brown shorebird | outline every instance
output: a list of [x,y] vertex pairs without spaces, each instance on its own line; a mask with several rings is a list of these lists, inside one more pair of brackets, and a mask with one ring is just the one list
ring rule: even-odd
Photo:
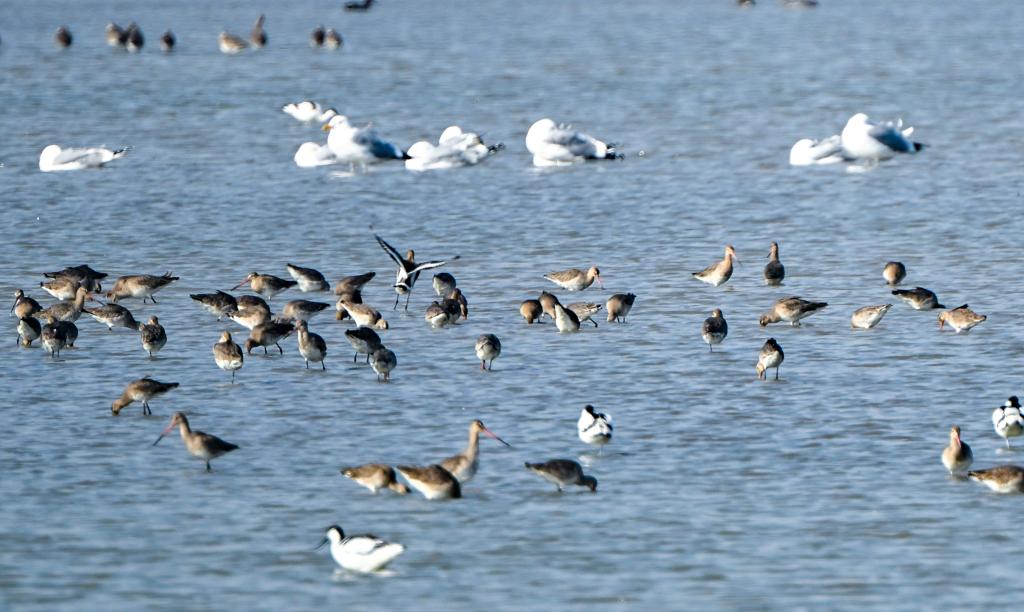
[[636,295],[629,293],[624,294],[620,293],[611,296],[606,303],[607,319],[608,322],[617,322],[626,323],[626,318],[630,312],[636,299]]
[[335,285],[334,294],[339,296],[353,291],[357,292],[361,292],[365,285],[369,283],[375,276],[376,272],[369,272],[363,274],[345,277],[339,280]]
[[223,31],[218,35],[218,45],[221,52],[225,54],[237,54],[247,48],[248,44],[241,38]]
[[36,313],[42,310],[41,306],[37,301],[30,297],[25,295],[21,289],[17,289],[15,293],[15,300],[11,310],[12,315],[20,319],[31,316]]
[[811,302],[795,296],[777,299],[771,310],[761,315],[758,323],[763,327],[778,322],[788,322],[793,326],[800,326],[799,321],[825,307],[829,304],[822,302]]
[[267,299],[271,299],[277,294],[289,288],[298,285],[297,281],[283,279],[273,275],[252,272],[247,275],[245,279],[232,288],[233,290],[243,286],[249,283],[251,290],[263,296]]
[[355,329],[345,331],[345,336],[352,346],[355,351],[353,362],[355,363],[359,353],[366,354],[366,363],[369,363],[371,354],[384,347],[380,337],[372,328],[364,327],[358,327]]
[[971,310],[966,303],[956,308],[946,311],[940,313],[938,317],[939,328],[942,329],[946,323],[949,325],[958,333],[964,331],[968,331],[987,319],[987,316],[978,314]]
[[538,321],[544,313],[542,305],[538,300],[529,299],[522,302],[519,311],[522,317],[526,320],[527,324],[532,324]]
[[711,312],[711,316],[704,320],[701,333],[703,340],[709,345],[709,352],[713,352],[713,345],[722,343],[728,334],[728,325],[723,315],[721,310],[716,308]]
[[336,320],[342,321],[351,318],[347,310],[344,305],[347,301],[353,304],[363,304],[361,293],[359,290],[352,290],[340,295],[335,305],[336,313]]
[[538,297],[538,301],[541,305],[544,314],[553,320],[555,319],[555,305],[560,303],[559,299],[551,293],[544,291],[542,291]]
[[234,322],[241,326],[251,330],[261,324],[270,322],[271,318],[270,308],[256,307],[249,308],[236,308],[225,311],[225,316]]
[[105,39],[108,45],[112,47],[123,47],[124,43],[123,39],[124,35],[124,29],[115,23],[112,22],[107,24],[105,31]]
[[324,361],[327,351],[326,343],[322,337],[317,334],[308,331],[308,326],[306,320],[300,320],[296,322],[295,327],[297,334],[297,341],[299,352],[305,361],[306,369],[309,369],[309,361],[321,363],[322,370],[326,370]]
[[570,333],[579,331],[580,323],[578,316],[573,311],[566,308],[560,304],[556,303],[554,307],[555,316],[554,317],[556,326],[559,332],[566,332]]
[[328,28],[325,33],[324,38],[324,46],[329,49],[334,50],[340,48],[343,44],[343,40],[340,34],[332,28]]
[[587,321],[591,322],[596,328],[599,325],[593,320],[592,316],[596,314],[601,309],[601,305],[595,303],[583,302],[575,302],[567,305],[566,308],[575,314],[581,324]]
[[437,328],[446,326],[452,323],[451,317],[449,311],[444,308],[439,302],[433,301],[425,311],[424,318],[432,327]]
[[180,387],[178,382],[166,383],[147,377],[130,382],[121,395],[113,403],[111,409],[114,416],[118,416],[122,409],[136,401],[142,401],[143,415],[152,414],[148,401],[175,388]]
[[46,292],[56,299],[63,301],[74,299],[78,288],[83,285],[79,281],[68,277],[59,277],[47,282],[40,282],[39,286]]
[[31,347],[33,341],[39,338],[42,331],[42,327],[38,319],[31,317],[24,317],[19,319],[17,329],[19,336],[19,344],[26,348]]
[[301,292],[309,292],[330,291],[330,286],[323,274],[316,270],[311,268],[306,268],[287,263],[286,267],[291,277],[298,283],[298,287]]
[[167,428],[162,432],[153,445],[154,446],[177,426],[186,449],[189,454],[204,461],[208,472],[212,471],[210,464],[211,460],[239,448],[237,445],[225,441],[213,435],[191,430],[188,420],[182,412],[175,412]]
[[[428,269],[438,268],[445,265],[448,261],[431,261],[419,263],[415,261],[415,253],[411,248],[403,258],[398,251],[376,234],[375,238],[381,247],[391,258],[398,267],[394,287],[397,295],[393,309],[396,309],[401,295],[405,294],[407,298],[405,307],[407,311],[412,290],[421,272]],[[450,260],[453,261],[459,259],[458,254]]]
[[366,464],[358,466],[344,468],[340,470],[344,476],[369,489],[376,495],[380,489],[389,489],[400,495],[406,495],[410,490],[403,484],[398,482],[395,471],[391,466],[382,464]]
[[265,16],[261,14],[256,21],[250,33],[249,39],[251,44],[254,48],[261,48],[265,46],[267,42],[267,36],[264,29]]
[[220,341],[213,346],[212,350],[216,365],[223,370],[231,371],[232,377],[231,381],[233,385],[235,378],[235,372],[243,366],[244,362],[244,355],[240,346],[233,342],[230,332],[224,331],[220,337]]
[[988,469],[968,472],[968,477],[987,486],[992,490],[998,493],[1019,493],[1024,492],[1024,468],[1014,465],[1003,465]]
[[441,303],[445,309],[456,313],[453,322],[458,319],[468,320],[468,302],[461,290],[455,287]]
[[434,275],[432,281],[432,285],[437,296],[442,298],[450,295],[456,288],[457,282],[452,274],[445,272],[441,272]]
[[468,443],[463,452],[443,460],[440,465],[459,481],[460,485],[471,480],[477,471],[479,463],[479,434],[482,433],[510,447],[510,445],[488,429],[480,420],[475,420],[470,423]]
[[76,292],[74,302],[59,302],[35,313],[36,318],[50,322],[65,321],[69,321],[73,322],[79,319],[84,308],[85,301],[89,295],[88,291],[83,287],[79,286]]
[[764,268],[763,274],[766,285],[772,286],[776,286],[781,284],[785,276],[785,269],[779,258],[779,247],[777,243],[772,241],[768,258],[770,259]]
[[950,431],[949,445],[944,448],[941,456],[942,462],[951,475],[966,472],[969,468],[973,461],[973,454],[969,445],[961,440],[961,431],[959,426],[953,425]]
[[766,380],[766,371],[771,368],[776,368],[776,373],[775,379],[779,380],[779,368],[784,359],[784,353],[781,347],[774,338],[769,338],[764,344],[760,351],[756,369],[759,379]]
[[397,471],[408,481],[411,486],[429,500],[448,499],[457,499],[462,497],[460,483],[451,473],[439,465],[423,466],[397,466]]
[[597,486],[597,480],[591,476],[585,475],[579,463],[566,459],[556,459],[541,463],[526,462],[524,467],[555,485],[560,493],[569,485],[575,485],[587,487],[592,492],[596,492]]
[[728,281],[733,273],[734,261],[738,263],[739,261],[734,248],[731,244],[725,247],[725,256],[722,260],[713,264],[700,272],[691,273],[694,277],[701,281],[716,287],[721,285]]
[[345,301],[340,304],[357,325],[363,327],[372,327],[378,329],[385,330],[389,327],[388,323],[376,309],[364,304],[359,304],[349,301]]
[[44,272],[43,276],[53,279],[67,279],[76,281],[83,286],[90,292],[97,292],[101,291],[99,281],[107,277],[108,274],[96,271],[86,264],[71,266],[55,272]]
[[317,302],[299,299],[287,302],[281,312],[281,318],[293,321],[308,321],[324,310],[330,308],[330,304],[321,302]]
[[871,329],[879,323],[892,306],[892,304],[877,305],[862,307],[854,312],[851,317],[851,327],[859,329]]
[[54,37],[54,41],[57,47],[62,48],[66,48],[70,47],[73,41],[73,37],[70,31],[70,29],[65,26],[60,26],[56,31]]
[[127,309],[117,304],[107,304],[96,308],[83,308],[83,312],[90,315],[96,321],[108,326],[108,331],[112,331],[116,327],[124,327],[136,331],[139,329],[139,324]]
[[279,343],[293,332],[295,328],[290,323],[275,321],[269,321],[253,327],[245,344],[245,348],[246,354],[251,354],[252,349],[258,347],[263,347],[266,356],[268,354],[267,347],[273,345],[279,349],[279,354],[283,355],[283,350]]
[[544,278],[571,292],[581,291],[589,287],[596,281],[601,288],[604,288],[599,269],[595,266],[592,266],[585,271],[580,269],[574,268],[549,273],[544,275]]
[[940,309],[945,308],[939,301],[935,293],[927,289],[920,287],[915,287],[914,289],[906,290],[893,290],[892,294],[898,297],[916,310]]
[[886,263],[883,269],[883,277],[890,286],[895,286],[900,284],[906,276],[906,268],[901,262],[891,261]]
[[215,293],[209,294],[190,294],[190,298],[198,303],[208,312],[217,316],[219,321],[227,312],[237,309],[238,305],[236,299],[231,295],[225,292],[219,290]]
[[[501,343],[498,337],[493,334],[484,334],[479,336],[475,344],[475,351],[477,358],[481,360],[481,370],[493,370],[493,362],[501,353]],[[487,364],[488,360],[490,363],[489,367]]]
[[67,347],[72,348],[78,335],[78,330],[74,323],[69,321],[57,321],[57,322],[43,326],[40,331],[39,337],[44,350],[50,353],[51,358],[59,357],[60,351]]
[[164,327],[160,324],[157,315],[152,315],[146,324],[139,325],[138,329],[143,349],[146,350],[151,358],[166,344],[167,338]]
[[390,382],[390,373],[397,365],[397,358],[394,352],[386,348],[382,347],[372,353],[370,357],[371,365],[378,377],[378,382]]
[[123,276],[117,279],[111,290],[106,293],[106,297],[110,303],[117,303],[119,299],[134,298],[142,298],[144,304],[148,298],[155,304],[156,302],[154,294],[161,289],[173,282],[179,280],[179,277],[173,276],[168,272],[162,276],[144,275],[137,275]]

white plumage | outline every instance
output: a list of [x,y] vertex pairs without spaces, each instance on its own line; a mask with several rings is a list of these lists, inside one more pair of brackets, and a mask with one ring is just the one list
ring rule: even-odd
[[552,119],[546,118],[533,123],[525,138],[526,147],[533,156],[533,164],[540,167],[565,165],[589,159],[618,159],[613,146],[563,125],[557,125]]
[[350,124],[347,117],[342,115],[337,115],[330,119],[323,129],[329,132],[327,144],[330,150],[341,162],[362,165],[392,159],[403,159],[408,158],[401,148],[380,138],[376,131],[370,127],[357,128]]
[[577,422],[578,436],[585,443],[597,446],[602,446],[611,441],[613,430],[613,421],[611,415],[597,412],[592,405],[586,405],[583,409]]
[[55,144],[51,144],[43,149],[40,156],[39,163],[40,170],[44,172],[76,170],[90,168],[98,168],[115,159],[122,157],[127,153],[127,149],[112,150],[100,147],[82,148],[63,148]]
[[320,122],[326,122],[338,114],[336,110],[332,108],[325,109],[318,103],[314,101],[306,100],[298,103],[291,103],[282,107],[282,111],[297,120],[306,123],[315,121]]
[[836,134],[822,140],[802,139],[796,142],[791,149],[789,157],[789,163],[794,166],[825,165],[843,162],[847,159],[843,153],[840,136]]
[[1011,396],[1004,404],[993,411],[992,418],[993,425],[997,434],[1005,439],[1008,449],[1010,446],[1009,441],[1009,437],[1016,437],[1024,433],[1024,417],[1021,412],[1021,408],[1017,396]]
[[899,153],[907,153],[912,154],[921,149],[922,145],[912,142],[908,138],[913,132],[913,127],[903,128],[902,121],[873,124],[868,121],[868,116],[863,113],[857,113],[849,119],[841,134],[841,142],[844,153],[851,158],[870,162],[888,159]]
[[426,141],[420,141],[411,146],[407,153],[410,158],[405,163],[407,169],[415,171],[442,170],[477,164],[501,149],[502,145],[486,146],[478,134],[463,131],[459,126],[450,126],[442,134],[436,146]]
[[396,543],[390,543],[369,534],[346,537],[342,529],[336,525],[328,528],[326,536],[318,548],[329,542],[332,557],[342,569],[361,572],[372,572],[383,568],[402,553],[406,549],[403,545]]
[[308,168],[334,164],[338,162],[338,160],[327,145],[323,145],[313,142],[304,142],[296,152],[293,158],[297,166],[304,168]]

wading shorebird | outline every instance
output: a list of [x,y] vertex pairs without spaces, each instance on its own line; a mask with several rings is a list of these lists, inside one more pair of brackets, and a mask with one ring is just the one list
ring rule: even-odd
[[891,261],[886,263],[883,269],[883,277],[890,286],[895,286],[900,284],[906,277],[906,269],[903,263],[895,261]]
[[260,325],[271,321],[271,313],[269,308],[255,306],[247,308],[236,308],[225,311],[225,316],[235,323],[247,329],[251,330]]
[[713,352],[713,345],[719,344],[724,341],[728,334],[728,325],[723,315],[721,310],[716,308],[711,312],[711,316],[705,319],[701,333],[703,341],[709,345],[709,352]]
[[388,322],[384,319],[379,311],[365,304],[348,301],[341,301],[340,304],[348,315],[355,322],[357,326],[374,328],[382,330],[387,330],[389,326]]
[[373,494],[377,494],[379,490],[386,488],[398,494],[405,495],[410,491],[405,485],[397,481],[395,470],[391,466],[383,464],[365,464],[358,466],[343,468],[340,471],[344,476],[369,489]]
[[585,271],[577,268],[573,268],[549,273],[544,275],[544,278],[554,283],[564,289],[571,292],[582,291],[589,287],[596,281],[601,288],[604,289],[599,269],[595,266],[592,266]]
[[40,282],[39,287],[56,299],[63,301],[74,299],[78,288],[83,285],[77,280],[67,277],[62,276],[47,282]]
[[225,331],[221,333],[220,341],[213,346],[212,351],[216,365],[221,369],[226,371],[230,371],[232,376],[231,381],[233,385],[235,378],[235,372],[243,366],[244,362],[244,354],[240,346],[233,342],[230,332]]
[[592,405],[587,404],[582,410],[577,422],[577,430],[579,439],[587,444],[602,447],[611,441],[613,433],[613,420],[611,415],[597,412]]
[[891,308],[892,304],[877,305],[862,307],[854,312],[851,317],[851,327],[858,329],[870,329],[877,325]]
[[186,449],[189,454],[204,461],[207,473],[212,471],[210,464],[211,460],[239,448],[237,445],[225,441],[213,435],[191,430],[187,417],[181,412],[175,412],[170,423],[153,444],[153,447],[177,426]]
[[636,299],[636,295],[629,293],[624,294],[620,293],[611,296],[606,302],[607,322],[617,322],[626,323],[626,318],[630,312]]
[[453,475],[440,465],[431,465],[426,467],[414,466],[397,466],[396,468],[399,474],[408,481],[412,488],[419,492],[428,500],[451,499],[457,499],[462,497],[460,483]]
[[40,341],[43,347],[50,355],[52,359],[58,358],[61,352],[67,345],[67,338],[63,330],[53,324],[42,326],[40,334]]
[[11,309],[11,314],[19,319],[31,316],[36,313],[41,311],[42,307],[36,300],[26,295],[21,289],[17,289],[15,293],[15,300]]
[[232,290],[237,289],[247,284],[250,285],[251,290],[263,296],[268,300],[273,298],[277,294],[291,287],[298,285],[298,281],[283,279],[273,275],[252,272],[247,275],[245,279],[232,288]]
[[596,328],[599,325],[591,318],[601,309],[601,305],[595,303],[581,302],[576,302],[568,305],[567,308],[575,313],[581,324],[587,321],[591,322]]
[[26,348],[31,347],[33,341],[40,337],[42,330],[42,326],[38,319],[31,317],[24,317],[19,319],[17,329],[19,336],[18,342],[21,346]]
[[80,286],[76,289],[74,302],[60,302],[53,304],[47,308],[34,313],[36,318],[53,323],[60,321],[68,321],[73,322],[79,319],[83,311],[86,300],[90,295],[84,287]]
[[293,321],[308,321],[324,310],[329,309],[331,304],[298,299],[287,302],[281,312],[281,318]]
[[716,287],[721,285],[728,281],[733,273],[734,263],[739,263],[734,247],[730,245],[725,246],[724,258],[720,261],[707,267],[703,271],[692,273],[692,276],[703,282]]
[[326,536],[316,548],[320,548],[329,542],[331,556],[340,567],[346,570],[365,573],[375,572],[382,569],[404,552],[405,548],[402,544],[387,542],[371,534],[365,534],[346,537],[342,528],[337,525],[333,525],[326,530]]
[[397,358],[394,352],[386,348],[382,347],[372,353],[370,357],[371,365],[378,377],[378,382],[390,383],[390,373],[397,365]]
[[76,281],[83,286],[90,292],[97,292],[101,291],[99,281],[107,277],[108,274],[97,271],[86,264],[75,266],[70,266],[58,271],[50,272],[44,272],[43,276],[54,280],[61,279],[67,279]]
[[308,326],[305,320],[300,320],[296,322],[295,327],[297,334],[297,341],[299,352],[305,361],[306,369],[309,369],[309,361],[320,363],[324,372],[326,369],[324,361],[327,351],[326,341],[319,335],[308,331]]
[[415,252],[410,248],[403,258],[398,251],[379,236],[375,235],[375,239],[381,247],[391,258],[398,267],[394,286],[396,293],[396,299],[393,309],[397,309],[400,296],[404,293],[407,298],[405,309],[408,310],[410,295],[421,271],[440,267],[451,261],[459,259],[458,255],[448,260],[441,261],[415,262]]
[[569,485],[575,485],[587,487],[592,492],[596,492],[597,486],[597,480],[591,476],[585,475],[581,466],[575,461],[564,459],[556,459],[541,463],[526,462],[524,467],[555,485],[560,493]]
[[521,315],[526,321],[527,324],[532,324],[540,320],[541,316],[544,314],[542,305],[538,300],[528,299],[521,303],[519,311]]
[[212,294],[190,294],[190,298],[200,304],[203,309],[217,317],[218,321],[230,311],[238,309],[237,301],[235,297],[225,292],[219,290]]
[[489,437],[509,447],[510,445],[488,429],[480,420],[475,420],[470,423],[468,443],[466,448],[460,453],[444,460],[439,464],[459,481],[460,485],[464,484],[473,478],[479,466],[479,434],[483,433]]
[[968,477],[972,480],[984,484],[997,493],[1019,493],[1024,492],[1024,468],[1014,465],[1003,465],[988,469],[968,472]]
[[997,435],[1004,438],[1007,448],[1011,448],[1009,441],[1009,437],[1016,437],[1024,434],[1024,416],[1017,396],[1011,396],[1004,404],[993,411],[992,418],[993,425]]
[[111,410],[114,416],[118,416],[121,410],[136,401],[142,401],[143,415],[152,414],[148,401],[157,396],[162,395],[180,386],[178,382],[165,383],[146,377],[130,382],[120,396],[112,403]]
[[826,302],[811,302],[795,296],[777,299],[771,310],[761,315],[759,323],[762,327],[779,322],[788,322],[792,326],[800,326],[799,321],[804,318],[828,306]]
[[112,331],[116,327],[123,327],[138,332],[140,324],[134,318],[129,310],[117,304],[109,303],[96,308],[82,308],[83,312],[90,315],[95,321],[107,325],[108,331]]
[[443,298],[449,296],[457,288],[457,282],[452,274],[445,272],[441,272],[434,275],[432,281],[433,288],[437,296]]
[[543,314],[548,316],[553,322],[555,319],[555,305],[560,303],[559,299],[551,293],[544,291],[542,291],[538,297],[538,301],[542,308]]
[[580,328],[580,322],[578,317],[573,311],[563,307],[561,304],[557,303],[554,306],[555,317],[554,318],[558,331],[568,333],[578,332]]
[[941,309],[946,307],[939,302],[935,293],[925,288],[919,287],[908,290],[893,290],[891,293],[899,298],[916,310]]
[[345,331],[345,336],[352,346],[355,351],[353,359],[353,363],[355,363],[359,354],[366,354],[366,363],[369,363],[371,354],[384,347],[380,337],[372,328],[366,327],[358,327],[355,329]]
[[160,324],[157,315],[152,315],[146,324],[139,325],[138,330],[140,334],[140,338],[143,349],[148,353],[151,359],[166,343],[167,337],[164,327]]
[[309,292],[330,291],[330,286],[323,274],[316,270],[311,268],[306,268],[287,263],[286,267],[291,277],[298,283],[298,287],[301,292]]
[[971,310],[966,303],[956,308],[942,312],[938,316],[939,329],[941,329],[947,324],[951,326],[957,334],[963,331],[968,331],[987,319],[987,316],[978,314]]
[[221,31],[218,37],[218,45],[221,52],[225,54],[238,54],[248,47],[248,44],[240,37],[230,34],[225,31]]
[[949,445],[945,447],[941,455],[942,462],[951,475],[964,473],[968,470],[973,461],[973,454],[969,445],[961,440],[961,431],[959,426],[953,425],[950,431]]
[[245,345],[246,354],[251,354],[252,348],[263,347],[266,356],[268,352],[267,348],[272,345],[278,347],[280,356],[284,354],[279,342],[289,336],[295,329],[293,324],[284,322],[274,321],[269,321],[256,326],[251,330]]
[[375,276],[376,272],[368,272],[363,274],[345,277],[337,281],[334,290],[334,294],[340,296],[354,292],[359,293]]
[[766,371],[771,368],[776,368],[776,373],[775,379],[779,380],[779,368],[784,359],[784,353],[781,347],[774,338],[769,338],[764,344],[760,351],[756,369],[759,379],[764,380],[767,378]]
[[179,280],[179,277],[173,276],[168,272],[162,276],[144,275],[135,275],[123,276],[117,279],[110,291],[106,292],[106,297],[110,303],[116,304],[120,299],[131,298],[142,298],[144,304],[148,298],[156,305],[154,294],[161,289],[173,282]]
[[763,275],[766,285],[772,286],[776,286],[781,284],[785,276],[785,269],[779,258],[779,247],[777,242],[772,242],[768,256],[769,262],[764,266]]
[[327,49],[336,50],[343,46],[343,40],[340,34],[332,28],[328,28],[324,35],[324,45]]
[[[481,362],[481,370],[493,370],[493,362],[501,353],[501,343],[498,337],[493,334],[484,334],[479,336],[475,344],[475,352],[477,357]],[[487,364],[488,360],[490,363],[489,367]]]

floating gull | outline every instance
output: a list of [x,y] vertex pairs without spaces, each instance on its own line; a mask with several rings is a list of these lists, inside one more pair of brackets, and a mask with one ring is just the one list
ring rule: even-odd
[[556,125],[553,120],[546,118],[533,123],[525,138],[526,147],[533,156],[534,165],[540,167],[566,165],[590,159],[621,159],[621,155],[616,153],[613,145],[607,144],[588,135],[576,131],[565,125]]
[[902,121],[873,124],[868,121],[868,116],[863,113],[858,113],[849,119],[841,134],[841,143],[844,154],[852,158],[871,163],[892,158],[895,154],[904,153],[913,154],[926,146],[908,139],[913,132],[913,127],[903,128]]
[[463,132],[459,126],[449,126],[442,134],[436,146],[426,141],[419,141],[410,147],[408,152],[409,158],[405,163],[407,169],[415,171],[441,170],[478,164],[491,155],[504,148],[502,144],[488,146],[484,144],[480,136],[470,132]]
[[324,130],[329,132],[327,145],[338,159],[353,166],[357,164],[362,165],[393,159],[408,159],[407,155],[399,147],[380,138],[375,130],[371,127],[358,128],[351,125],[346,116],[338,115],[331,118],[327,124],[323,126]]
[[296,152],[293,158],[297,166],[304,168],[308,168],[334,164],[339,162],[327,145],[323,145],[313,142],[304,142]]
[[836,134],[822,140],[802,139],[796,142],[790,150],[789,163],[794,166],[825,165],[849,161],[843,153],[840,135]]
[[298,103],[291,103],[282,107],[282,111],[300,122],[326,122],[338,115],[337,111],[332,108],[324,109],[319,103],[309,100],[305,100]]
[[40,156],[39,163],[40,170],[44,172],[76,170],[88,168],[99,168],[113,160],[124,156],[127,152],[127,148],[112,150],[100,147],[82,148],[70,148],[64,149],[54,143],[43,149]]

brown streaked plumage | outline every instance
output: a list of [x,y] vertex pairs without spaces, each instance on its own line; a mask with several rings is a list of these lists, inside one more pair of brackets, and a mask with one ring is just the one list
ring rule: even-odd
[[117,303],[119,299],[134,298],[142,298],[144,304],[148,298],[155,304],[157,303],[154,296],[156,292],[173,282],[179,280],[179,277],[173,276],[168,272],[161,276],[145,275],[132,275],[119,277],[115,282],[112,288],[106,293],[106,297],[110,303]]
[[591,476],[584,474],[582,466],[575,461],[564,459],[555,459],[540,463],[525,462],[525,467],[546,480],[556,485],[559,492],[563,492],[565,487],[575,485],[587,487],[592,492],[596,492],[598,481]]
[[36,313],[42,310],[41,305],[34,299],[26,295],[21,289],[17,289],[15,293],[15,300],[11,309],[12,315],[20,319],[31,316]]
[[429,500],[448,499],[457,499],[462,497],[461,487],[458,480],[449,472],[439,465],[421,466],[397,466],[397,471],[408,481],[411,486]]
[[509,447],[510,445],[488,429],[478,418],[470,423],[467,447],[460,453],[441,461],[440,465],[459,481],[460,485],[470,481],[477,471],[479,463],[479,434],[483,433]]
[[779,258],[779,247],[777,243],[772,241],[768,258],[770,259],[764,268],[763,274],[766,285],[773,286],[780,285],[784,279],[785,275],[785,269]]
[[764,380],[767,378],[766,371],[771,368],[776,368],[776,374],[775,379],[779,380],[779,368],[784,359],[784,353],[781,347],[774,338],[769,338],[762,347],[759,353],[758,361],[755,368],[757,372],[759,379]]
[[961,440],[961,431],[959,426],[955,425],[950,429],[949,441],[949,445],[944,448],[941,457],[942,462],[951,475],[966,472],[969,468],[973,461],[973,454],[969,445]]
[[246,354],[251,354],[252,348],[263,347],[266,356],[268,353],[267,347],[273,345],[279,349],[279,354],[283,355],[283,350],[279,342],[289,336],[295,329],[291,323],[276,321],[268,321],[251,328],[249,336],[245,343],[245,350]]
[[99,291],[99,289],[90,285],[87,281],[98,281],[106,278],[109,274],[96,271],[86,264],[70,266],[58,271],[52,272],[44,272],[43,276],[54,279],[65,277],[78,281],[90,291]]
[[207,473],[212,471],[210,464],[211,460],[239,448],[239,446],[225,441],[213,435],[191,430],[189,423],[185,415],[179,411],[173,415],[170,423],[153,444],[154,447],[166,435],[177,426],[186,449],[188,453],[204,461]]
[[233,342],[230,332],[225,331],[221,334],[219,342],[213,345],[212,351],[216,365],[223,370],[231,371],[232,377],[231,381],[233,385],[235,378],[235,372],[243,366],[244,362],[244,354],[240,346]]
[[1024,493],[1024,468],[1016,465],[1003,465],[987,469],[968,472],[968,477],[987,486],[992,490],[998,493]]
[[871,329],[879,323],[892,306],[892,304],[877,305],[862,307],[854,312],[851,317],[851,327],[858,329]]
[[942,312],[938,316],[938,322],[940,330],[947,324],[951,326],[957,334],[963,331],[968,331],[987,319],[987,316],[978,314],[970,309],[966,303],[956,308]]
[[828,306],[826,302],[811,302],[796,296],[790,296],[776,301],[771,310],[761,315],[758,323],[763,327],[771,323],[788,322],[793,326],[799,326],[800,320]]
[[923,287],[915,287],[914,289],[904,290],[893,290],[891,293],[899,298],[916,310],[941,309],[946,307],[939,302],[935,293]]
[[166,344],[167,336],[164,327],[160,324],[157,316],[152,315],[146,324],[142,324],[138,328],[143,349],[146,350],[151,358]]
[[636,299],[636,295],[631,293],[619,293],[611,296],[606,302],[607,322],[617,322],[626,323],[626,318],[630,312]]
[[544,313],[541,303],[538,300],[528,299],[521,303],[519,311],[521,315],[526,321],[527,324],[532,324],[538,321]]
[[725,247],[725,257],[720,261],[707,267],[703,271],[692,273],[692,276],[703,282],[716,287],[721,285],[728,281],[733,273],[734,263],[739,261],[734,248],[731,244]]
[[263,296],[267,299],[271,299],[277,294],[287,289],[298,285],[297,281],[284,279],[270,274],[260,274],[256,272],[252,272],[247,275],[245,279],[231,289],[237,289],[247,284],[250,286],[251,290]]
[[713,352],[713,345],[718,344],[724,341],[728,334],[728,325],[720,309],[716,308],[711,312],[711,316],[706,318],[702,326],[702,330],[701,334],[703,339],[709,346],[709,352]]
[[906,277],[906,269],[903,263],[894,261],[887,262],[883,269],[883,277],[890,286],[895,286],[900,284]]
[[114,416],[118,416],[122,409],[136,401],[142,401],[143,415],[152,414],[148,401],[179,386],[178,382],[165,383],[146,377],[141,379],[135,380],[128,384],[122,394],[112,404],[111,410]]
[[397,481],[396,471],[390,466],[383,464],[371,464],[342,468],[340,471],[344,476],[369,489],[376,495],[380,489],[389,489],[400,495],[408,494],[409,490],[407,486]]
[[549,273],[544,275],[544,278],[556,284],[566,290],[572,292],[586,290],[595,280],[603,290],[603,282],[601,278],[599,269],[595,266],[592,266],[585,271],[580,269],[574,268]]
[[326,370],[324,361],[327,351],[327,345],[323,338],[317,334],[309,332],[307,322],[303,320],[296,321],[295,327],[297,334],[297,343],[300,355],[305,359],[306,369],[309,369],[309,361],[321,363],[322,370]]

